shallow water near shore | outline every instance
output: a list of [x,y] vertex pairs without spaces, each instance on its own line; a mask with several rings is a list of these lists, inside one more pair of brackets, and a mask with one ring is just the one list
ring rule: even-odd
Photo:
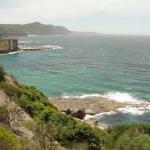
[[[93,34],[91,35],[81,35],[77,34],[75,35],[67,35],[45,36],[35,36],[23,37],[19,39],[20,43],[20,46],[24,46],[28,47],[33,46],[56,45],[63,48],[59,49],[50,49],[46,51],[33,51],[23,52],[19,54],[3,56],[0,56],[0,64],[3,64],[7,71],[11,72],[21,83],[29,85],[35,85],[40,90],[44,92],[48,97],[80,96],[80,98],[92,95],[104,95],[117,100],[118,101],[127,101],[150,100],[150,37],[146,36],[114,36]],[[140,121],[142,117],[142,122],[150,122],[150,113],[143,114],[143,116],[132,115],[129,113],[123,114],[119,113],[119,116],[111,117],[116,122],[127,121]],[[106,117],[100,121],[108,120],[112,120],[108,117]]]

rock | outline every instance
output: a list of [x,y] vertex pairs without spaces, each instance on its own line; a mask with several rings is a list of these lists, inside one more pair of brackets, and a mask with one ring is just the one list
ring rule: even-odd
[[71,109],[66,109],[68,110],[63,110],[63,113],[64,111],[66,115],[69,115],[76,118],[80,119],[84,119],[84,118],[86,114],[84,109],[75,110]]
[[84,118],[86,114],[85,115],[85,110],[83,109],[79,110],[77,110],[77,111],[72,113],[72,116],[79,119],[84,119]]
[[85,109],[85,113],[89,115],[95,115],[95,110],[89,109]]
[[68,115],[72,114],[72,110],[71,109],[67,109],[67,110],[62,111],[65,112],[66,115]]

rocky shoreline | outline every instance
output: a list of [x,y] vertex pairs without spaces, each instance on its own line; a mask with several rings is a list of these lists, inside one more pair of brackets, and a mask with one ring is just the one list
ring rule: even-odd
[[108,127],[108,125],[91,120],[85,119],[87,115],[93,116],[97,114],[108,112],[117,112],[118,109],[128,107],[136,107],[134,108],[146,107],[150,105],[148,102],[131,103],[127,102],[117,102],[113,100],[110,100],[106,98],[102,97],[87,97],[85,98],[49,98],[50,102],[54,104],[60,111],[75,118],[77,118],[91,125],[92,126],[98,126],[98,127],[103,129]]
[[[119,108],[126,107],[124,106],[130,105],[127,103],[121,103],[113,101],[108,100],[107,98],[99,97],[90,97],[82,99],[78,98],[55,98],[49,99],[51,103],[52,102],[55,105],[62,111],[64,112],[68,110],[66,109],[75,110],[84,110],[85,112],[85,114],[92,115],[98,114],[104,112],[114,111]],[[131,105],[135,105],[136,104],[129,104]]]

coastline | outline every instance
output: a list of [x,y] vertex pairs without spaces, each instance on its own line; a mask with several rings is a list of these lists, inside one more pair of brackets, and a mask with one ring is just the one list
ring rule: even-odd
[[25,51],[43,51],[51,49],[54,50],[58,49],[62,49],[63,48],[59,46],[48,45],[46,46],[45,46],[41,47],[43,46],[37,47],[25,47],[19,48],[22,50],[10,51],[12,52],[8,51],[4,53],[1,53],[0,51],[0,56],[7,55],[17,54],[22,52]]
[[71,97],[63,98],[65,97],[59,98],[49,98],[49,101],[53,104],[63,113],[70,111],[73,113],[75,112],[75,113],[80,111],[82,116],[83,110],[85,114],[85,115],[83,119],[79,119],[91,125],[92,126],[96,126],[96,125],[100,128],[104,129],[109,127],[110,125],[102,122],[98,122],[97,119],[97,117],[99,117],[115,114],[122,112],[123,113],[127,113],[135,115],[140,115],[144,114],[145,111],[150,112],[150,102],[146,101],[128,102],[118,102],[114,100],[110,100],[109,98],[92,96],[88,96],[90,97],[82,97],[84,98],[78,97],[80,98],[75,97]]
[[0,56],[9,55],[17,54],[23,52],[23,50],[18,50],[20,51],[15,51],[4,53],[0,53]]
[[118,108],[123,107],[124,107],[128,104],[124,103],[120,103],[112,101],[108,101],[108,99],[101,97],[88,97],[86,98],[82,98],[84,99],[78,98],[51,98],[49,99],[50,101],[51,102],[57,106],[61,111],[63,111],[67,109],[71,109],[75,110],[84,109],[86,114],[93,115],[103,112],[113,111]]

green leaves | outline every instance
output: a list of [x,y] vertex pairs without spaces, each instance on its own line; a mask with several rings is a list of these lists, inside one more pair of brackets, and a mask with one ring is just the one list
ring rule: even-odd
[[10,131],[9,130],[9,129],[0,124],[0,149],[3,150],[19,150],[19,144],[15,135]]
[[103,148],[104,146],[106,150],[108,149],[117,150],[149,150],[150,148],[150,125],[148,124],[135,124],[131,125],[120,125],[116,127],[109,132],[109,134],[107,134],[107,138],[104,139],[104,141]]
[[0,82],[4,81],[5,79],[5,72],[3,67],[1,65],[0,68]]

